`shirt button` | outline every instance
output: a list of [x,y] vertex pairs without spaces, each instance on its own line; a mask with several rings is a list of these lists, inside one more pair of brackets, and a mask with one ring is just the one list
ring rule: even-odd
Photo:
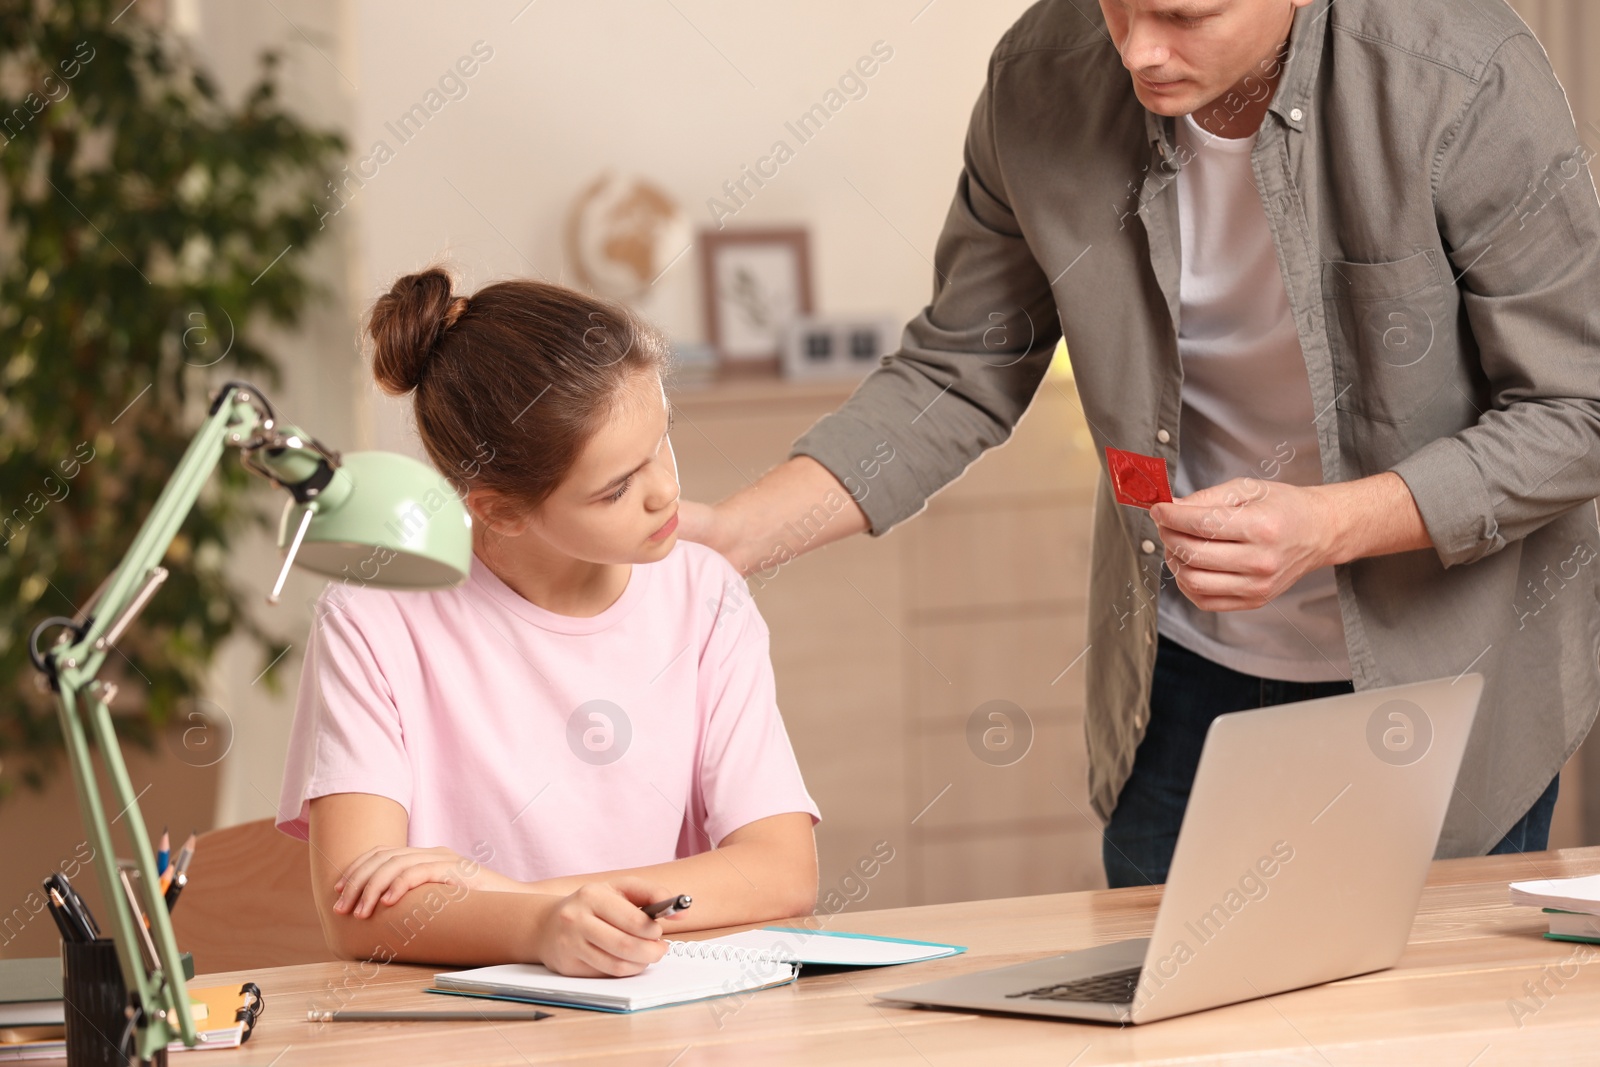
[[1146,640],[1146,645],[1154,645],[1154,638],[1152,633],[1147,630],[1145,634]]
[[1155,548],[1154,542],[1148,539],[1146,539],[1141,542],[1141,549],[1144,553],[1149,554],[1154,552]]
[[1289,112],[1291,120],[1298,122],[1303,118],[1303,111],[1299,108],[1294,108]]
[[1162,428],[1157,431],[1156,437],[1158,441],[1163,444],[1170,442],[1170,434],[1166,429]]

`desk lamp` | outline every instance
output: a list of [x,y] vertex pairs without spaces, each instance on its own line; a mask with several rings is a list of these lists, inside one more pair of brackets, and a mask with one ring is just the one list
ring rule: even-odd
[[[279,424],[269,402],[249,383],[228,382],[215,395],[207,415],[119,565],[75,620],[55,616],[36,625],[29,639],[29,656],[58,696],[61,723],[81,813],[99,862],[96,867],[126,988],[137,998],[132,1051],[141,1061],[152,1061],[174,1040],[193,1047],[198,1039],[172,926],[161,897],[153,850],[114,732],[109,707],[117,687],[96,677],[104,658],[168,575],[160,562],[227,447],[239,447],[244,465],[290,493],[276,537],[286,556],[268,601],[276,604],[292,564],[322,575],[388,588],[419,589],[458,585],[468,577],[471,557],[470,518],[454,490],[431,468],[405,456],[380,452],[353,453],[343,458],[293,426]],[[141,954],[137,920],[119,884],[107,807],[100,794],[90,753],[91,732],[112,787],[112,806],[126,822],[157,960],[151,968]],[[65,629],[47,653],[38,651],[39,635],[55,625]]]

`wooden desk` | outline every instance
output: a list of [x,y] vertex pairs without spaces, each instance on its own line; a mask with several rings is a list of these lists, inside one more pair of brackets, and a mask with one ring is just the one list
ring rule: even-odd
[[[208,984],[254,978],[267,994],[267,1009],[251,1042],[238,1052],[209,1052],[195,1058],[192,1067],[394,1064],[644,1064],[679,1067],[701,1064],[1041,1064],[1171,1063],[1422,1064],[1469,1065],[1594,1062],[1600,1055],[1600,968],[1600,948],[1545,940],[1540,912],[1507,904],[1507,881],[1600,872],[1600,847],[1435,863],[1406,952],[1395,969],[1133,1028],[899,1008],[875,1001],[872,994],[926,979],[1002,965],[1116,939],[1149,935],[1159,897],[1159,889],[1096,891],[838,914],[827,922],[834,929],[947,941],[970,946],[963,956],[914,965],[811,977],[781,989],[623,1016],[557,1009],[555,1019],[519,1024],[307,1024],[309,1006],[460,1008],[461,1002],[419,992],[434,969],[395,965],[319,964],[205,977]],[[1544,1006],[1518,1020],[1508,1004],[1519,997],[1532,1009],[1525,983],[1545,984]]]

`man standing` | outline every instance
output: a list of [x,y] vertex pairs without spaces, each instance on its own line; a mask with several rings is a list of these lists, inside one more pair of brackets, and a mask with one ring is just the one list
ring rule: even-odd
[[[1538,43],[1502,0],[1104,0],[1043,0],[998,44],[970,124],[959,185],[937,247],[935,295],[892,356],[844,404],[800,438],[787,462],[716,507],[687,506],[683,532],[718,548],[744,570],[864,529],[880,536],[1009,434],[1031,400],[1062,332],[1095,444],[1159,456],[1172,469],[1177,500],[1145,511],[1116,505],[1103,477],[1095,511],[1086,726],[1092,803],[1106,822],[1104,857],[1111,886],[1164,882],[1208,722],[1223,712],[1478,670],[1487,686],[1437,854],[1452,856],[1545,848],[1559,771],[1600,708],[1600,581],[1589,563],[1600,550],[1600,355],[1590,341],[1600,299],[1600,207],[1566,100]],[[858,498],[806,546],[787,544],[784,529],[842,487]]]

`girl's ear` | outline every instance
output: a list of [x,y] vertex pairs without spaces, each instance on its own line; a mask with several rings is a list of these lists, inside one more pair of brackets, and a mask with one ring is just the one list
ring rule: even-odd
[[475,522],[502,536],[515,536],[524,532],[533,519],[532,510],[509,499],[505,494],[492,489],[477,487],[468,491],[465,502]]

